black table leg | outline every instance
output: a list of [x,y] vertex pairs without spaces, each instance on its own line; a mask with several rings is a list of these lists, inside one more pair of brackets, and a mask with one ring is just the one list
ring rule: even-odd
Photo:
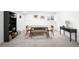
[[60,36],[61,34],[61,27],[60,29]]
[[70,33],[70,42],[71,40],[71,31]]
[[75,32],[75,40],[77,43],[77,32]]

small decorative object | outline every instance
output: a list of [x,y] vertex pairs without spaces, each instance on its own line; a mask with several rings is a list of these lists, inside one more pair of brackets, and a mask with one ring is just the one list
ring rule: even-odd
[[9,36],[9,40],[12,40],[12,36],[10,34]]
[[14,31],[17,29],[14,27],[11,29]]
[[17,14],[14,14],[14,18],[18,17],[17,16]]
[[62,27],[65,27],[63,24]]
[[65,21],[66,27],[69,27],[70,21],[68,20]]
[[18,17],[21,19],[21,16]]
[[41,15],[41,19],[44,19],[46,17],[42,16]]
[[34,15],[34,18],[37,18],[38,16],[39,15]]

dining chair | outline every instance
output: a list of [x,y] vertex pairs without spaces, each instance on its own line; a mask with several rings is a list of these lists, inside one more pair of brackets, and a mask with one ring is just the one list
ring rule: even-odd
[[51,31],[54,37],[54,27],[55,26],[51,25]]
[[26,27],[26,36],[28,32],[28,24]]

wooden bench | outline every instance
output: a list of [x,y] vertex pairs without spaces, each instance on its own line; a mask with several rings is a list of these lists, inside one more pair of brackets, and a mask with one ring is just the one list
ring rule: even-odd
[[45,34],[48,38],[49,36],[49,34],[48,27],[31,27],[30,33],[30,37],[38,35],[44,35]]

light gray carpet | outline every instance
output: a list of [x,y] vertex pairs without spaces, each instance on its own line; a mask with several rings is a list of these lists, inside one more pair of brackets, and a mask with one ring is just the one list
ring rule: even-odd
[[55,32],[54,37],[53,34],[50,33],[50,37],[48,38],[45,37],[47,36],[34,36],[31,38],[28,37],[28,34],[26,37],[25,32],[21,32],[21,34],[20,34],[15,38],[13,39],[9,42],[4,43],[0,45],[2,47],[78,47],[79,45],[79,43],[78,43],[73,40],[71,42],[69,41],[69,37],[63,36],[65,35],[60,35],[59,32]]

